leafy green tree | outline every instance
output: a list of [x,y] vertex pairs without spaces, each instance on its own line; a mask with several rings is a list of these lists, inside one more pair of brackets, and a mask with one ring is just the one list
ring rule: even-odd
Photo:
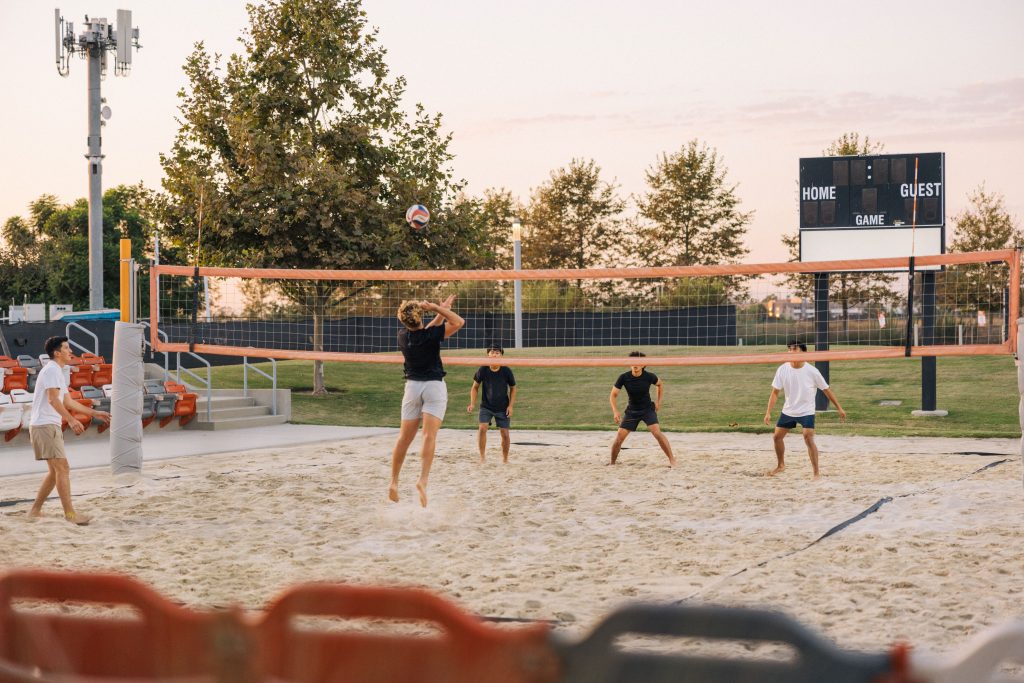
[[[88,306],[88,203],[83,197],[67,205],[60,204],[56,196],[45,194],[30,203],[28,218],[13,217],[4,224],[5,249],[0,249],[0,297],[5,301],[41,301],[45,303],[71,303],[78,311]],[[152,230],[146,215],[145,190],[141,185],[131,186],[119,185],[104,192],[103,220],[104,306],[111,308],[119,308],[120,257],[119,240],[126,237],[132,240],[132,255],[141,262],[147,257]],[[146,280],[141,278],[140,287],[146,287]]]
[[[900,295],[892,290],[891,286],[896,276],[879,272],[842,272],[831,274],[829,292],[830,301],[838,301],[842,308],[842,319],[845,333],[849,328],[849,309],[854,306],[874,304],[893,304]],[[884,145],[856,132],[843,133],[822,151],[823,156],[863,156],[883,153]],[[813,276],[808,274],[794,274],[783,277],[783,282],[799,296],[814,297]],[[789,262],[799,261],[799,232],[782,235],[781,240],[789,253]]]
[[[955,236],[950,245],[950,252],[971,252],[1019,248],[1024,240],[1022,232],[1006,209],[1003,196],[998,193],[987,191],[983,182],[968,196],[969,206],[953,218]],[[939,279],[939,286],[944,300],[951,306],[972,309],[982,308],[990,311],[1002,309],[1002,292],[1008,282],[1008,274],[1006,265],[971,264],[948,268]]]
[[525,210],[523,249],[524,266],[530,268],[570,268],[581,269],[596,266],[605,262],[620,239],[621,215],[625,208],[625,202],[616,193],[616,186],[601,179],[601,168],[592,160],[572,159],[568,166],[552,171],[548,181],[535,189]]
[[[375,29],[369,28],[359,0],[269,0],[249,6],[249,27],[242,41],[243,51],[228,58],[226,68],[199,43],[184,65],[188,86],[180,92],[180,127],[170,153],[162,156],[167,197],[163,222],[193,263],[255,267],[353,269],[453,267],[474,263],[479,257],[480,225],[456,200],[463,184],[452,177],[449,137],[441,132],[441,116],[428,114],[418,105],[410,116],[401,107],[405,78],[391,76]],[[294,281],[278,289],[313,322],[313,349],[323,350],[323,320],[366,285],[340,286],[336,283]],[[412,231],[404,222],[405,209],[415,202],[430,208],[433,220],[426,230]],[[314,394],[325,394],[322,362],[314,363]],[[198,209],[204,211],[200,244]]]
[[736,193],[737,186],[728,184],[726,179],[727,171],[716,151],[694,138],[673,154],[663,154],[646,172],[648,191],[636,199],[641,221],[637,227],[638,249],[647,265],[663,266],[712,265],[738,262],[748,251],[743,242],[753,212],[739,211],[740,200]]

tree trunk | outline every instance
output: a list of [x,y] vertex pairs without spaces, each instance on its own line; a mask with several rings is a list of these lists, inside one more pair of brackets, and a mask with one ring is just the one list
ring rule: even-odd
[[[318,301],[314,304],[313,321],[313,350],[317,352],[323,352],[323,338],[324,316],[325,312],[321,303]],[[328,395],[324,383],[324,365],[322,360],[314,360],[313,369],[313,396],[317,396],[322,397]]]

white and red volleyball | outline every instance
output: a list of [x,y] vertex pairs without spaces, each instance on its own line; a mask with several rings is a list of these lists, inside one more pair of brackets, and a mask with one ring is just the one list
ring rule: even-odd
[[405,216],[407,223],[414,229],[422,229],[429,223],[430,217],[429,211],[423,204],[416,204],[408,208]]

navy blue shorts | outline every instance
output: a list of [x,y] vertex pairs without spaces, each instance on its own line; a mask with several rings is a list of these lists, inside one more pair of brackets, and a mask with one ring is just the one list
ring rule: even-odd
[[652,405],[650,408],[638,411],[627,409],[618,428],[634,431],[638,428],[640,422],[642,421],[649,427],[658,423],[658,417],[655,409]]
[[495,425],[499,428],[508,429],[510,426],[510,419],[504,410],[500,411],[493,411],[487,408],[481,406],[479,414],[479,424],[489,424],[493,418]]
[[794,429],[798,424],[807,429],[815,429],[815,414],[796,417],[791,416],[781,413],[776,426],[786,429]]

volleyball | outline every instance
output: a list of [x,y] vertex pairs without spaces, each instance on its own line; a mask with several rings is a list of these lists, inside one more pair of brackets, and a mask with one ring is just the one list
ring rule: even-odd
[[410,207],[407,211],[405,217],[408,224],[414,229],[420,229],[426,226],[430,219],[430,214],[428,209],[419,203]]

